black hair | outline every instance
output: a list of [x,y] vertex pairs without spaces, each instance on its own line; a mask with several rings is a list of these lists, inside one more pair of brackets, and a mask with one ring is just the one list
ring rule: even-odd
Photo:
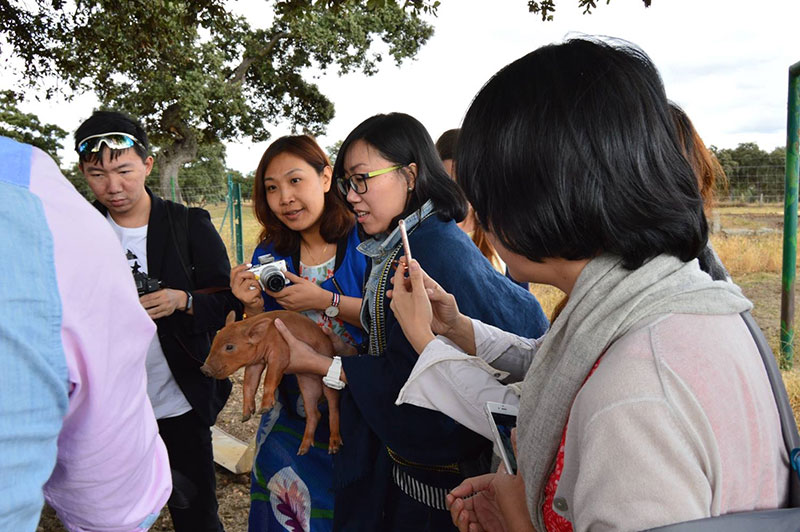
[[605,251],[622,257],[625,268],[635,269],[659,254],[673,255],[686,262],[696,257],[707,242],[707,226],[696,178],[681,150],[658,71],[644,52],[629,43],[608,43],[586,39],[574,39],[562,44],[544,46],[501,69],[480,91],[467,112],[461,130],[457,152],[459,182],[474,208],[479,222],[494,234],[507,249],[536,262],[546,258],[587,259]]
[[463,220],[467,212],[467,204],[463,191],[448,175],[437,153],[432,140],[424,126],[412,116],[401,113],[391,113],[372,116],[361,123],[349,134],[340,147],[333,171],[334,179],[345,177],[344,160],[349,147],[358,140],[363,140],[373,147],[388,161],[401,165],[416,163],[417,171],[415,185],[405,209],[390,225],[390,231],[399,219],[404,218],[421,207],[428,199],[432,200],[439,217],[444,220],[453,219],[457,221]]
[[450,129],[441,134],[441,135],[437,140],[435,144],[436,149],[442,161],[455,159],[456,150],[460,129]]
[[[102,161],[102,152],[108,148],[104,143],[98,152],[88,152],[81,154],[78,150],[79,143],[88,137],[113,132],[120,132],[129,134],[136,138],[141,144],[135,144],[132,148],[144,163],[149,155],[150,147],[146,132],[140,122],[127,114],[116,111],[96,111],[79,126],[74,135],[75,149],[79,156],[79,160],[81,164],[88,161],[98,163]],[[111,156],[112,160],[126,150],[111,150]]]

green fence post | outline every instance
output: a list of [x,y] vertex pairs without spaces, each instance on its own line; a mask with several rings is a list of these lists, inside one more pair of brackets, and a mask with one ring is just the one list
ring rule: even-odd
[[228,192],[226,197],[227,207],[230,211],[230,246],[235,247],[236,242],[235,238],[234,229],[234,222],[235,216],[233,208],[233,182],[231,174],[228,174],[227,178],[228,180]]
[[793,369],[794,313],[794,293],[796,273],[798,211],[798,177],[800,171],[798,154],[800,150],[800,61],[789,68],[788,112],[787,125],[786,166],[785,189],[784,226],[781,309],[780,369]]
[[171,201],[174,202],[176,201],[175,186],[174,177],[170,177],[171,197]]
[[234,183],[233,187],[234,189],[233,197],[234,205],[234,215],[232,219],[235,221],[236,229],[236,253],[237,263],[241,265],[244,261],[243,252],[242,213],[241,208],[242,201],[241,192],[239,183]]

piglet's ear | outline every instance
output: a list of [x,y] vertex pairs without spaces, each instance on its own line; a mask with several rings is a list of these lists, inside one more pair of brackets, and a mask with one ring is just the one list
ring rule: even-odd
[[272,326],[273,318],[264,318],[266,319],[259,320],[248,329],[245,334],[248,338],[248,341],[252,344],[256,344],[260,342],[265,338],[268,331]]
[[235,322],[235,320],[236,316],[234,311],[230,311],[227,316],[225,322],[225,326],[230,325],[230,324]]

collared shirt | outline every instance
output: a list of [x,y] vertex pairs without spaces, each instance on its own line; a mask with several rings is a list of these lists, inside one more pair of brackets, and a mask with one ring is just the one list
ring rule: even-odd
[[172,492],[168,458],[146,393],[145,354],[156,327],[139,303],[133,280],[111,229],[63,176],[53,161],[43,152],[0,136],[0,197],[6,200],[0,218],[0,263],[3,273],[0,288],[0,353],[4,374],[0,392],[0,530],[35,530],[45,497],[68,530],[132,531],[149,529]]
[[[401,238],[399,227],[395,227],[388,235],[381,233],[361,243],[358,247],[358,251],[372,260],[372,267],[364,289],[363,299],[367,303],[362,305],[361,310],[360,320],[364,330],[369,331],[372,317],[376,315],[376,294],[382,271],[396,247],[400,246]],[[404,219],[407,231],[412,231],[417,224],[434,212],[434,206],[432,201],[428,200],[417,210]],[[378,356],[380,353],[369,352]]]
[[468,355],[448,339],[439,335],[425,347],[404,386],[400,391],[395,404],[410,404],[444,413],[468,428],[492,440],[492,435],[484,410],[485,402],[490,401],[519,406],[520,389],[514,384],[507,385],[500,382],[510,377],[514,381],[519,381],[527,370],[542,340],[526,339],[472,319],[476,348],[476,356]]

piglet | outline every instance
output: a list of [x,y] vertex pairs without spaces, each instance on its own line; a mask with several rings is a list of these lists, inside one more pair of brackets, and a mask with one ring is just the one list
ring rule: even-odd
[[[334,353],[331,341],[315,323],[304,315],[294,312],[281,310],[263,313],[236,323],[233,312],[228,315],[225,327],[216,334],[205,363],[200,369],[205,375],[219,379],[226,378],[245,365],[243,392],[243,421],[248,420],[255,411],[255,396],[261,375],[266,370],[262,399],[258,414],[266,413],[273,408],[275,401],[275,392],[289,363],[290,353],[287,344],[272,322],[278,317],[295,336],[308,344],[319,353],[332,357]],[[306,414],[306,425],[298,455],[306,454],[313,442],[314,434],[321,415],[317,407],[323,392],[329,404],[329,422],[330,428],[329,453],[336,453],[342,444],[339,426],[339,392],[324,385],[320,376],[297,374],[297,378]]]

